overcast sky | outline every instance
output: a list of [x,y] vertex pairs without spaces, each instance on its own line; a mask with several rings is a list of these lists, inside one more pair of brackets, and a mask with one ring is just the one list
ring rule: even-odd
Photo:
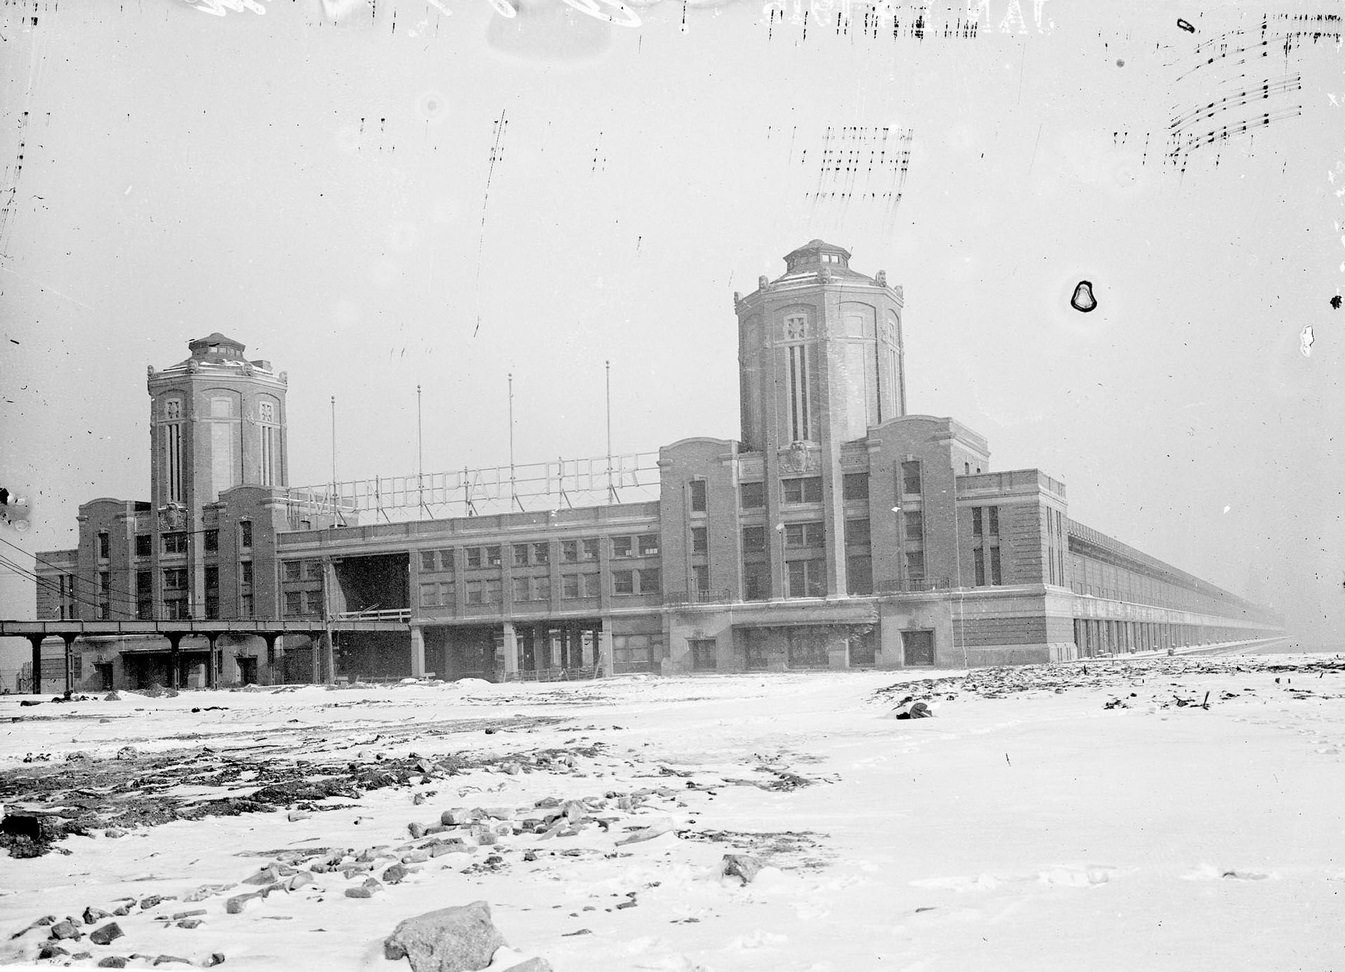
[[[329,396],[336,395],[341,478],[416,471],[415,385],[423,385],[426,469],[507,463],[506,374],[514,374],[518,462],[604,454],[603,361],[612,361],[613,448],[635,453],[691,435],[738,437],[736,324],[731,296],[783,271],[782,255],[815,236],[851,248],[853,266],[904,287],[909,411],[954,417],[989,437],[993,469],[1037,467],[1068,484],[1070,516],[1215,583],[1275,604],[1310,638],[1333,638],[1343,617],[1342,312],[1329,306],[1344,279],[1345,63],[1335,38],[1289,35],[1341,27],[1225,3],[1171,4],[988,0],[984,8],[931,7],[917,39],[908,5],[874,31],[838,30],[836,2],[633,5],[614,25],[557,0],[528,0],[508,19],[485,0],[208,0],[75,4],[28,0],[0,11],[0,203],[0,321],[4,334],[0,478],[34,500],[34,529],[0,537],[31,552],[74,545],[77,505],[97,496],[148,497],[148,366],[181,361],[187,340],[220,330],[288,373],[292,485],[329,478]],[[32,617],[32,585],[0,571],[0,616]],[[1092,280],[1100,306],[1085,316],[1068,306],[1077,281]]]

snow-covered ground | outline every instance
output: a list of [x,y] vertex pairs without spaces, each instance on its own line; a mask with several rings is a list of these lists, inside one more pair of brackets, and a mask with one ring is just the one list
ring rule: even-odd
[[[0,858],[0,963],[33,964],[50,931],[32,922],[137,902],[116,919],[125,936],[108,945],[61,941],[84,967],[105,956],[177,956],[205,966],[219,952],[230,969],[397,969],[380,944],[403,917],[484,899],[510,947],[491,969],[540,954],[559,972],[650,970],[849,972],[888,969],[1342,969],[1345,961],[1345,655],[1278,655],[1095,663],[971,673],[823,673],[615,679],[592,683],[415,685],[372,688],[198,692],[20,707],[18,697],[1,699],[0,791],[10,810],[49,808],[56,769],[103,772],[104,785],[84,787],[85,809],[113,800],[118,771],[162,772],[161,797],[178,803],[251,794],[259,767],[318,776],[383,764],[411,769],[408,783],[254,812],[134,827],[124,836],[69,836],[40,858]],[[452,808],[490,810],[483,822],[413,839],[409,824],[433,825]],[[752,853],[767,865],[750,884],[720,874],[727,853]],[[226,908],[229,900],[267,885],[240,883],[273,863],[272,883],[292,885]],[[892,714],[908,696],[928,701],[934,718],[898,720]],[[410,855],[407,877],[395,885],[381,879],[389,865]],[[368,897],[345,896],[372,876],[382,885]],[[229,772],[194,780],[184,772],[196,765]],[[45,772],[46,797],[25,779]]]

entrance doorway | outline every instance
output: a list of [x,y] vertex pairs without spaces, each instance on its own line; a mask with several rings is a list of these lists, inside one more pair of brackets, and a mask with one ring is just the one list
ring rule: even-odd
[[934,632],[930,630],[906,630],[901,632],[902,640],[904,665],[910,667],[932,667],[934,663]]

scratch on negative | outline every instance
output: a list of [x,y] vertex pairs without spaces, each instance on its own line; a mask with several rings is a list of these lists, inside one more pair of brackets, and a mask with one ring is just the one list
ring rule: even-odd
[[[475,300],[479,309],[480,276],[483,259],[485,230],[490,187],[495,167],[502,157],[502,139],[507,126],[506,110],[502,109],[501,114],[495,125],[495,139],[490,153],[487,177],[484,191],[478,250],[478,260],[475,281]],[[479,312],[473,334],[473,339],[479,330],[480,324]]]

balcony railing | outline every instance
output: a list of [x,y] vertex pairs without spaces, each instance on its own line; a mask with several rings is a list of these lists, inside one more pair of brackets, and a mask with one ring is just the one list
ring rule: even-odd
[[955,585],[951,577],[939,577],[937,578],[905,578],[880,580],[874,583],[874,593],[901,593],[924,592],[952,589]]
[[411,613],[409,609],[368,609],[370,610],[341,612],[337,614],[335,619],[341,621],[408,621]]
[[730,603],[734,600],[732,591],[728,589],[720,589],[705,591],[686,591],[665,593],[663,597],[663,604],[669,606],[700,604],[713,604]]

